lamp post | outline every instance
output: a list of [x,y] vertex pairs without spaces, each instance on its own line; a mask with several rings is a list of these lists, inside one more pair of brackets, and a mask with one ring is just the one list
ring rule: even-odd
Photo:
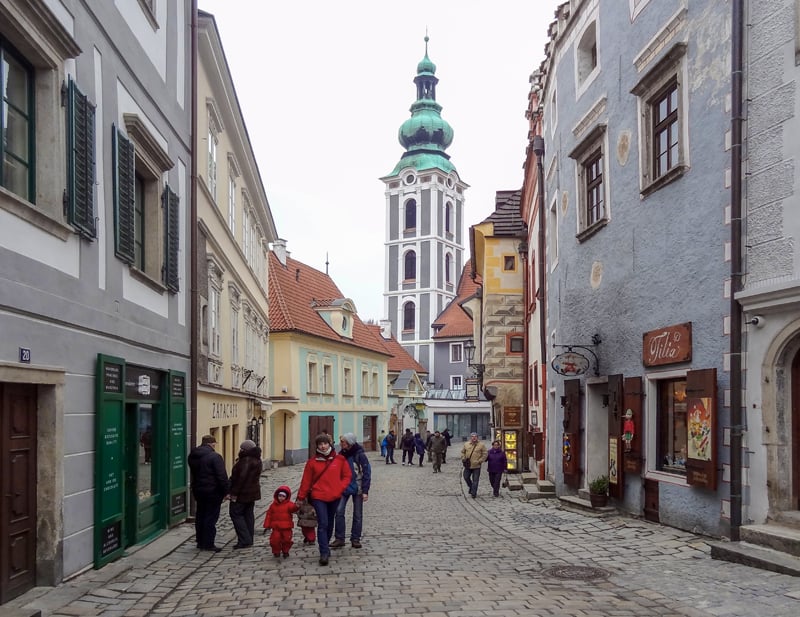
[[254,416],[249,420],[247,428],[248,438],[254,442],[256,446],[260,447],[260,440],[261,428],[264,423],[264,418],[260,416]]
[[481,390],[483,386],[483,376],[485,369],[485,365],[481,363],[473,363],[475,355],[476,347],[473,339],[469,339],[464,344],[464,349],[467,361],[469,367],[472,368],[475,374],[478,379]]

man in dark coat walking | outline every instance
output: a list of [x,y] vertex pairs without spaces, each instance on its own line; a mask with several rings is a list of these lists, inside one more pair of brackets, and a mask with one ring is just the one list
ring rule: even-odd
[[221,549],[215,545],[216,526],[220,513],[222,501],[228,493],[230,485],[222,456],[215,451],[216,440],[212,435],[207,435],[202,438],[202,444],[192,449],[188,457],[188,464],[191,471],[191,490],[196,502],[195,524],[197,547],[201,550],[219,552]]
[[451,441],[452,437],[447,427],[441,432],[441,433],[445,440],[445,445],[444,450],[442,456],[442,463],[446,465],[446,458],[447,450],[451,445]]
[[231,473],[229,514],[237,535],[237,543],[233,549],[249,548],[253,546],[254,528],[254,503],[261,498],[260,479],[262,470],[261,449],[251,440],[246,440],[241,443],[238,459],[234,465]]

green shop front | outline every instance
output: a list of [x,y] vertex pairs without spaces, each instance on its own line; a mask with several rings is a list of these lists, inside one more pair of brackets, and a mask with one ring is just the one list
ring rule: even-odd
[[181,372],[163,370],[126,363],[124,359],[99,354],[97,363],[96,418],[94,564],[96,569],[122,556],[126,548],[152,539],[171,526],[183,521],[187,515],[187,495],[186,374]]

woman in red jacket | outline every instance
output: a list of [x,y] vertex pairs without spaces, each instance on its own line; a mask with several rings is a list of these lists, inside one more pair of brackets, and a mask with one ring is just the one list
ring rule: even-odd
[[315,439],[315,456],[307,461],[297,495],[298,501],[309,499],[317,514],[318,525],[317,536],[320,556],[319,565],[328,565],[330,556],[329,543],[333,534],[335,514],[342,494],[352,480],[350,466],[344,457],[336,453],[329,435],[320,433]]

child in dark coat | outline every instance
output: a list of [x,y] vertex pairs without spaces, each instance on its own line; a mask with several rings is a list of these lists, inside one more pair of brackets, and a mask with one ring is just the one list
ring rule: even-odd
[[304,538],[304,544],[314,544],[316,540],[316,536],[317,518],[316,511],[308,500],[296,502],[299,507],[297,514],[298,518],[298,524]]
[[263,528],[273,530],[268,539],[274,556],[287,558],[291,547],[293,543],[292,534],[294,526],[293,515],[299,509],[296,503],[290,500],[291,490],[287,485],[282,485],[275,491],[273,501],[266,513]]

